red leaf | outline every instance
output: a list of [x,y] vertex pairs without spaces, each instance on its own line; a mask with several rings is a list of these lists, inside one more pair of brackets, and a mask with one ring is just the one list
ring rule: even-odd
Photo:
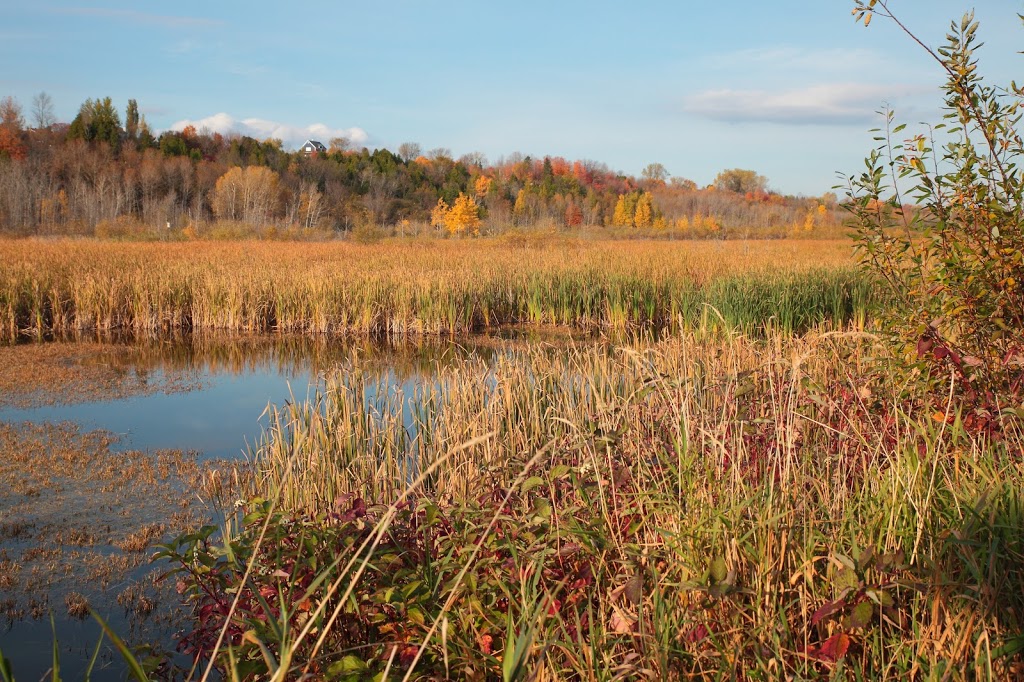
[[708,637],[709,633],[708,628],[702,623],[685,634],[684,638],[687,643],[696,643],[701,641]]
[[918,342],[916,350],[918,357],[922,357],[932,348],[933,344],[932,340],[925,337],[921,337]]
[[810,647],[806,650],[805,655],[810,658],[818,660],[827,663],[834,663],[844,656],[850,645],[850,640],[849,636],[841,632],[835,634],[826,640],[820,648]]
[[403,647],[399,655],[399,661],[402,666],[408,668],[413,662],[415,660],[418,653],[418,647],[412,645],[408,645]]
[[841,609],[845,602],[842,600],[834,600],[836,601],[827,602],[814,613],[811,621],[812,625],[816,625]]

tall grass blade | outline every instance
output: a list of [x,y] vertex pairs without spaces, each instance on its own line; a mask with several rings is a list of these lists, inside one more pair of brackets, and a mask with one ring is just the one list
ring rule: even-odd
[[90,613],[94,619],[98,622],[104,632],[117,649],[128,667],[131,676],[138,682],[151,682],[149,677],[131,650],[123,640],[115,633],[98,613],[90,608]]

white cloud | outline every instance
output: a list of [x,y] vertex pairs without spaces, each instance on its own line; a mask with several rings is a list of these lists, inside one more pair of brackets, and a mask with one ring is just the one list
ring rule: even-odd
[[860,83],[833,83],[779,91],[728,89],[709,90],[684,98],[684,110],[710,119],[728,122],[761,122],[785,124],[808,124],[837,125],[868,122],[885,102],[921,92],[919,87],[864,84]]
[[285,148],[296,148],[308,139],[317,139],[327,144],[331,138],[345,137],[354,145],[358,146],[366,143],[369,137],[365,130],[358,127],[344,128],[333,128],[321,123],[316,123],[305,126],[300,126],[258,118],[236,119],[232,116],[222,112],[202,119],[194,120],[181,120],[171,125],[170,130],[180,131],[190,124],[200,131],[204,129],[224,135],[238,134],[260,139],[275,138],[283,141]]

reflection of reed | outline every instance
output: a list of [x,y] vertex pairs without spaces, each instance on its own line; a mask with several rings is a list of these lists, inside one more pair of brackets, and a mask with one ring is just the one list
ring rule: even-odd
[[399,376],[425,378],[435,375],[437,369],[475,356],[490,364],[498,354],[514,351],[530,341],[518,342],[514,339],[479,335],[455,340],[435,337],[418,337],[406,339],[346,338],[335,339],[322,335],[267,335],[195,334],[169,339],[121,339],[118,343],[121,351],[104,360],[126,371],[145,372],[149,371],[178,372],[196,375],[221,374],[241,374],[270,371],[284,376],[306,374],[321,375],[358,357],[362,366],[377,373],[389,371]]
[[323,335],[244,335],[220,333],[183,334],[170,338],[134,338],[79,333],[61,341],[0,346],[0,407],[26,408],[36,406],[122,399],[132,396],[193,390],[200,387],[211,375],[275,374],[286,377],[320,377],[338,367],[355,362],[372,376],[389,376],[398,381],[427,381],[442,369],[473,357],[491,365],[502,355],[520,352],[532,344],[557,349],[576,342],[571,335],[534,330],[501,330],[501,335],[479,335],[458,339],[419,337],[401,340],[344,337],[337,340]]
[[758,329],[769,323],[786,331],[806,329],[820,322],[841,323],[863,318],[870,294],[870,286],[850,269],[849,244],[821,242],[763,242],[751,244],[576,242],[528,251],[493,242],[394,243],[368,246],[348,244],[162,244],[62,243],[11,241],[1,243],[6,257],[0,264],[0,339],[95,330],[146,335],[208,330],[346,335],[397,338],[436,335],[460,335],[508,324],[547,324],[589,329],[736,327]]

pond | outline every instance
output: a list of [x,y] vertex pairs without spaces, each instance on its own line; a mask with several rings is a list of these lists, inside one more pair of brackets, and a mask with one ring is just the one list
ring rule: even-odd
[[[0,647],[20,680],[41,679],[52,665],[55,639],[65,680],[81,678],[100,636],[100,627],[87,613],[91,607],[131,643],[154,642],[169,651],[181,616],[170,581],[158,582],[154,578],[169,567],[149,564],[153,543],[208,520],[215,513],[207,483],[217,473],[243,462],[267,425],[266,406],[304,399],[332,367],[357,360],[378,386],[412,393],[412,385],[428,381],[447,364],[475,356],[489,363],[523,345],[564,344],[567,337],[540,330],[511,329],[480,337],[393,344],[312,337],[200,337],[134,342],[75,340],[0,347],[0,482],[0,591]],[[124,669],[110,644],[103,643],[93,675],[93,680],[122,679]]]

